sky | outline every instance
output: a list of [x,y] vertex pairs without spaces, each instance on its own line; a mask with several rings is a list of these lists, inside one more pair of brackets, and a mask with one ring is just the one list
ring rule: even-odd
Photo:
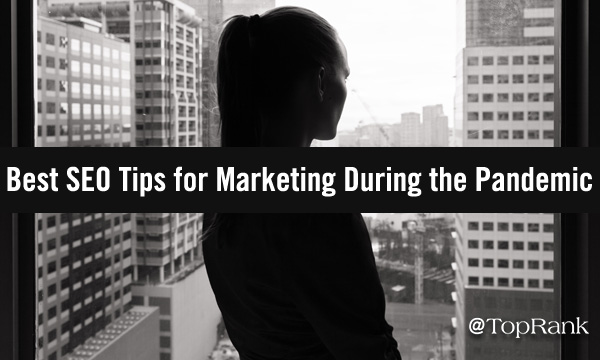
[[276,0],[277,6],[292,5],[311,9],[325,18],[337,29],[347,49],[351,74],[347,82],[348,96],[343,115],[338,126],[338,130],[352,130],[361,123],[365,125],[374,123],[387,124],[399,122],[402,113],[409,112],[422,113],[422,106],[442,104],[451,125],[453,121],[453,103],[455,86],[456,30],[456,1],[452,0]]

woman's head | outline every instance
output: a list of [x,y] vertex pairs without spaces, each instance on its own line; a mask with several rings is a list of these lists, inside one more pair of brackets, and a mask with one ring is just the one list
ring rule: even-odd
[[337,124],[341,115],[346,97],[345,79],[349,74],[346,50],[335,29],[324,19],[310,10],[296,7],[280,7],[269,11],[260,16],[235,16],[229,20],[221,35],[219,50],[217,78],[218,97],[221,119],[222,146],[296,146],[309,145],[313,139],[327,140],[335,137]]

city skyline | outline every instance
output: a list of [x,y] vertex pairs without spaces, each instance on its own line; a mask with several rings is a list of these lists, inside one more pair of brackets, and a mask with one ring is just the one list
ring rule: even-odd
[[292,5],[304,7],[316,12],[330,22],[338,31],[347,49],[351,74],[347,81],[348,95],[338,130],[353,130],[362,119],[365,123],[389,124],[399,121],[402,113],[419,112],[423,106],[434,104],[442,104],[449,118],[449,125],[453,124],[453,106],[455,86],[455,59],[458,53],[456,45],[455,2],[443,0],[405,1],[386,1],[334,0],[330,1],[308,0],[277,0],[276,6]]

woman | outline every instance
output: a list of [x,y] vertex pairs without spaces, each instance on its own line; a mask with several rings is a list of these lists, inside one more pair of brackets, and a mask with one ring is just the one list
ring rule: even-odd
[[[229,335],[242,360],[289,359],[345,360],[350,359],[401,359],[391,328],[384,319],[385,301],[377,271],[366,226],[360,214],[220,214],[214,216],[205,214],[203,250],[208,275]],[[222,146],[309,146],[313,139],[329,139],[334,138],[346,97],[345,80],[349,74],[345,48],[334,29],[321,17],[306,9],[291,7],[275,8],[261,16],[235,16],[227,23],[220,40],[217,83],[222,127]]]

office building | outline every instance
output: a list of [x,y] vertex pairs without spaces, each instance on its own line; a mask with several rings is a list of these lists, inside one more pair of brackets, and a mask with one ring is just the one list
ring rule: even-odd
[[422,130],[421,117],[419,113],[410,112],[410,113],[402,113],[400,123],[396,123],[392,125],[392,144],[396,147],[417,147],[422,146]]
[[423,107],[422,117],[423,115],[422,132],[422,146],[427,147],[449,147],[448,122],[448,117],[444,115],[443,109],[443,105],[432,105]]
[[[514,1],[496,1],[467,0],[458,2],[459,45],[460,52],[457,58],[457,90],[455,98],[455,121],[453,129],[455,144],[469,147],[492,146],[554,146],[554,2],[550,0]],[[549,358],[553,356],[555,338],[529,336],[519,341],[486,335],[474,336],[468,332],[468,321],[474,317],[488,318],[501,317],[506,320],[533,318],[554,319],[554,218],[553,214],[457,214],[456,285],[456,341],[457,359],[518,359]]]
[[[89,339],[116,321],[131,308],[132,260],[131,215],[115,213],[76,213],[68,214],[44,213],[38,215],[37,235],[38,341],[38,359],[65,359]],[[137,342],[132,340],[130,346],[139,346],[144,339],[137,339]]]
[[456,242],[456,316],[457,324],[456,341],[457,359],[517,359],[552,358],[554,350],[553,345],[554,338],[541,336],[525,336],[520,342],[513,337],[494,336],[487,333],[479,336],[470,334],[468,330],[468,321],[473,318],[500,318],[513,321],[533,318],[554,319],[554,221],[553,214],[461,214],[456,221],[458,238]]
[[465,24],[466,44],[457,59],[457,88],[455,112],[455,126],[462,129],[463,146],[470,147],[493,146],[507,147],[512,146],[554,146],[554,10],[552,0],[487,2],[476,0],[468,0],[465,4],[466,17]]
[[[202,38],[201,19],[192,7],[178,0],[148,1],[104,1],[100,3],[84,0],[48,0],[48,14],[57,17],[75,17],[86,15],[96,22],[107,24],[104,31],[111,37],[129,41],[134,84],[131,96],[134,100],[132,114],[135,124],[132,146],[145,147],[201,147],[201,74],[200,70]],[[195,271],[199,274],[204,271],[199,243],[202,214],[138,213],[133,215],[134,221],[132,225],[133,241],[132,287],[137,294],[153,293],[155,289],[184,275],[196,278],[188,273]],[[199,278],[197,285],[206,290],[206,306],[194,312],[188,312],[187,316],[171,319],[170,327],[178,337],[164,336],[162,321],[156,341],[160,343],[156,354],[157,358],[191,359],[190,354],[201,355],[203,351],[209,354],[216,341],[212,335],[202,335],[216,333],[216,325],[221,318],[207,278]],[[188,310],[191,304],[197,302],[192,292],[187,291],[181,290],[190,297],[186,298],[179,296],[170,309],[175,313]],[[176,330],[182,328],[199,336],[192,340]]]
[[131,51],[129,44],[101,32],[101,23],[78,16],[63,18],[59,21],[40,16],[38,20],[37,41],[37,146],[49,147],[82,146],[110,146],[114,147],[131,146],[132,83]]

